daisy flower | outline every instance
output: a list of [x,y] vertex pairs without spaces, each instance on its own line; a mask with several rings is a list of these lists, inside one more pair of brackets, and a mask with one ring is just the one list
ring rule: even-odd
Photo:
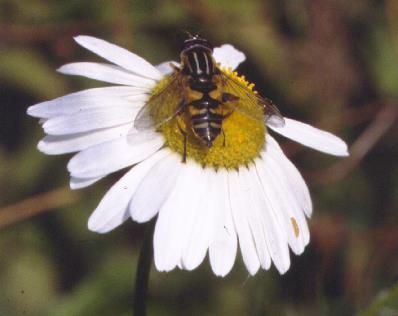
[[[173,69],[168,61],[155,67],[144,59],[120,47],[90,36],[76,36],[75,41],[111,63],[82,62],[67,64],[57,70],[64,74],[81,76],[113,84],[109,86],[84,90],[31,106],[27,111],[29,115],[40,118],[46,136],[38,143],[38,150],[53,155],[78,152],[70,159],[67,167],[71,177],[69,186],[74,189],[86,187],[112,173],[128,167],[124,176],[110,188],[88,220],[88,229],[101,233],[109,232],[130,218],[140,223],[147,222],[157,215],[153,241],[155,266],[160,271],[169,271],[177,267],[189,270],[195,269],[208,254],[211,267],[216,275],[225,276],[231,269],[236,258],[238,245],[248,271],[253,276],[260,268],[269,269],[272,262],[282,275],[290,266],[289,247],[296,256],[303,252],[310,239],[306,218],[312,215],[312,203],[307,186],[299,172],[285,155],[264,124],[246,117],[235,111],[223,122],[226,144],[219,136],[210,149],[204,148],[188,138],[186,146],[187,162],[182,162],[183,141],[174,118],[155,131],[135,129],[134,121],[138,113],[152,95],[167,85]],[[268,122],[270,130],[316,150],[336,156],[348,156],[347,146],[341,139],[327,132],[289,118],[284,118],[286,124],[278,126]],[[228,44],[214,49],[213,56],[225,75],[239,81],[253,93],[253,86],[233,71],[245,59],[245,55]]]

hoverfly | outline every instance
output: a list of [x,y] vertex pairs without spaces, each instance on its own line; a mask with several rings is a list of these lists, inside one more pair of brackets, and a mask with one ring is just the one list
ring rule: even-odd
[[[167,85],[158,92],[151,96],[147,103],[138,113],[133,126],[138,130],[157,129],[170,120],[177,118],[178,126],[184,139],[183,163],[186,159],[187,129],[205,147],[210,148],[215,140],[221,133],[224,137],[223,145],[225,145],[225,135],[223,131],[223,121],[229,117],[234,111],[239,111],[243,114],[256,120],[260,119],[254,116],[244,107],[240,106],[240,96],[244,95],[245,102],[249,102],[253,105],[261,107],[263,111],[262,121],[275,126],[284,126],[284,120],[280,113],[271,100],[259,96],[237,80],[223,73],[212,56],[213,48],[208,41],[196,35],[185,40],[180,55],[181,62],[179,66],[170,63],[173,71]],[[163,105],[173,103],[172,110],[165,111]],[[182,119],[186,122],[185,129],[178,123],[178,119]]]

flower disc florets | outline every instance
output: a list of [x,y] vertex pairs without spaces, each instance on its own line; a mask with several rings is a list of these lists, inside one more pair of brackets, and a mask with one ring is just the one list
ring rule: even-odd
[[[208,148],[200,142],[194,134],[188,120],[183,121],[181,120],[173,119],[160,126],[159,130],[165,138],[167,146],[174,151],[182,155],[184,152],[184,138],[180,127],[181,127],[187,132],[187,140],[186,155],[188,160],[193,160],[205,167],[232,169],[237,169],[241,166],[250,164],[254,159],[258,157],[265,144],[265,138],[266,128],[263,119],[263,112],[261,107],[249,101],[247,94],[235,90],[230,92],[227,87],[224,92],[230,93],[240,98],[239,106],[227,117],[223,121],[222,126],[223,132],[215,140],[212,147]],[[238,81],[254,94],[257,92],[253,90],[254,85],[246,81],[244,77],[237,74],[229,69],[222,69],[223,74],[232,78],[236,81]],[[171,78],[166,76],[155,88],[152,93],[155,94],[169,84]],[[168,104],[164,104],[164,110],[172,112],[172,107],[180,103],[179,94],[176,92],[176,99]],[[153,121],[158,122],[155,116]],[[244,108],[244,113],[239,110]],[[181,126],[181,122],[186,125]]]

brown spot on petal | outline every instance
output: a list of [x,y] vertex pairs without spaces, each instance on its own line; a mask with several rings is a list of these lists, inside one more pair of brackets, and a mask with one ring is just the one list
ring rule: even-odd
[[299,234],[300,230],[299,232],[299,227],[297,222],[295,218],[293,217],[291,217],[291,222],[293,227],[294,233],[296,238],[298,238]]

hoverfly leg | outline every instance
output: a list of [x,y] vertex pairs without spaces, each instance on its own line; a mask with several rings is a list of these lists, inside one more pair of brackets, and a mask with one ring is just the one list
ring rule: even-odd
[[223,119],[225,119],[229,117],[237,106],[240,99],[240,98],[232,94],[224,92],[222,95],[222,102],[225,103],[230,103],[226,106],[229,107],[229,111],[225,114],[223,114]]
[[184,139],[183,140],[183,154],[182,163],[186,163],[187,149],[187,133],[183,128],[180,123],[178,117],[177,118],[177,125]]
[[185,133],[183,134],[184,140],[184,145],[183,149],[184,147],[182,162],[185,163],[186,163],[186,159],[187,153],[186,154],[187,146],[187,134]]
[[233,112],[233,109],[231,110],[227,113],[222,115],[222,118],[225,119],[229,117]]
[[[223,147],[227,146],[226,145],[226,138],[225,133],[223,128],[222,127],[221,132],[223,136]],[[228,117],[232,112],[228,114],[227,113]]]

